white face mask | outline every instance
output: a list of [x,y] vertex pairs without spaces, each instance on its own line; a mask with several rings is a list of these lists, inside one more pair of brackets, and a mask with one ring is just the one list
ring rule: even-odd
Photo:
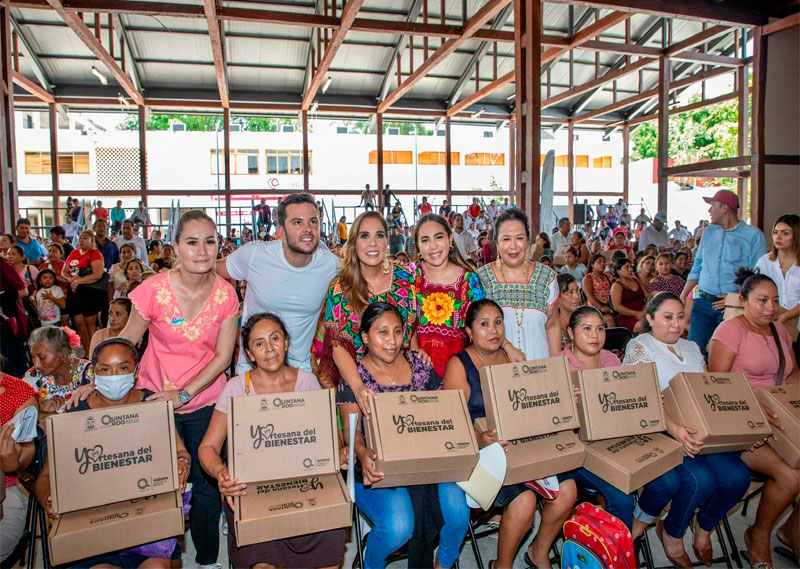
[[107,375],[95,375],[95,388],[106,398],[113,401],[119,401],[125,397],[133,387],[135,382],[134,373],[129,374]]

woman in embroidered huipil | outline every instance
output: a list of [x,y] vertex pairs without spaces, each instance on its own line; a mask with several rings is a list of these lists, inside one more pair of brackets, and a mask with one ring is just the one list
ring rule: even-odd
[[527,215],[516,209],[508,209],[496,219],[494,232],[498,251],[498,261],[483,266],[477,271],[486,293],[486,297],[495,301],[502,308],[506,325],[506,337],[513,347],[521,351],[526,359],[539,359],[558,354],[561,350],[561,335],[557,314],[557,302],[559,294],[555,271],[542,263],[527,261],[526,254],[528,245],[529,225]]
[[202,211],[194,210],[181,215],[174,243],[180,266],[146,280],[129,294],[133,308],[126,326],[119,335],[137,345],[146,331],[150,331],[148,347],[141,360],[137,388],[154,391],[148,400],[170,400],[174,402],[176,429],[191,455],[192,506],[190,516],[192,538],[197,551],[196,562],[201,565],[216,563],[219,543],[218,523],[221,510],[220,491],[203,472],[198,460],[198,448],[207,428],[216,403],[226,384],[224,371],[229,365],[237,334],[238,298],[232,286],[215,273],[217,234],[215,222]]

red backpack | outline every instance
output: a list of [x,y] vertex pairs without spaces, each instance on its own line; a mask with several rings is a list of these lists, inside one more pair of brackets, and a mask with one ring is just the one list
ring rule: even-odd
[[562,549],[562,569],[577,567],[594,567],[599,565],[605,569],[636,569],[636,560],[631,533],[625,525],[617,518],[604,510],[584,501],[579,505],[574,516],[565,522],[563,529],[564,537],[564,545]]

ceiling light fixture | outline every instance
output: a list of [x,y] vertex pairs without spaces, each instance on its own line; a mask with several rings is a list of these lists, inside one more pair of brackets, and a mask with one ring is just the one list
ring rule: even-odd
[[471,115],[471,118],[476,119],[480,118],[480,116],[486,112],[486,108],[485,107],[481,107],[481,109]]
[[122,106],[126,106],[125,107],[129,106],[129,103],[125,96],[120,93],[118,93],[118,100]]
[[317,112],[319,105],[318,101],[314,101],[310,109],[310,112],[313,114]]
[[516,93],[514,92],[513,92],[505,99],[509,100],[513,100],[516,96]]
[[92,66],[91,69],[91,73],[97,77],[101,84],[106,85],[108,84],[108,81],[105,75],[99,71],[96,67]]
[[332,82],[332,77],[328,76],[322,88],[322,93],[325,94]]

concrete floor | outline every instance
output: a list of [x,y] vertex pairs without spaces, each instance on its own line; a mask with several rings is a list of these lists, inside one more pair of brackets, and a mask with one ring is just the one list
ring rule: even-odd
[[[746,517],[741,516],[741,509],[728,516],[739,551],[744,548],[742,535],[747,526],[751,524],[757,507],[758,497],[750,503]],[[488,569],[488,562],[496,556],[497,541],[495,534],[478,540],[479,548],[484,568]],[[656,568],[667,568],[671,567],[665,556],[661,545],[652,528],[647,531]],[[193,569],[198,566],[194,563],[194,549],[187,531],[182,562],[173,562],[173,568],[189,568]],[[459,569],[477,569],[478,565],[469,542],[464,543],[459,561]],[[351,569],[356,553],[355,541],[351,538],[348,542],[342,569]],[[775,569],[784,569],[797,568],[798,566],[787,559],[773,552],[773,561]],[[530,535],[525,541],[515,560],[514,567],[521,569],[527,567],[523,559],[523,553],[531,539]],[[218,562],[219,569],[225,569],[229,566],[227,552],[223,545]],[[685,548],[692,558],[691,541],[691,532],[687,531],[685,538]],[[402,569],[407,567],[406,560],[393,562],[388,566],[392,569]],[[713,539],[715,556],[721,556],[721,549],[715,533]],[[772,548],[780,545],[773,531]],[[722,560],[712,566],[716,568],[727,567]],[[226,537],[221,535],[221,545],[226,543]],[[749,567],[746,561],[742,560],[744,569]],[[538,525],[538,514],[536,522]]]

